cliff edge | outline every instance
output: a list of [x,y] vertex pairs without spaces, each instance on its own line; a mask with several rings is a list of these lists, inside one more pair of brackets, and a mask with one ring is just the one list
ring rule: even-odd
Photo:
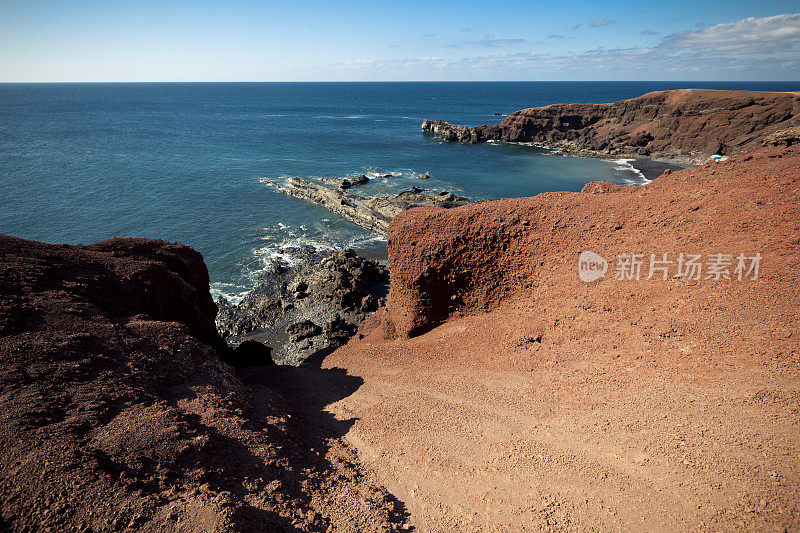
[[[213,325],[217,309],[210,296],[208,274],[200,253],[182,245],[142,239],[114,239],[87,246],[50,245],[0,235],[0,531],[118,531],[165,531],[386,530],[403,521],[397,502],[380,487],[370,484],[335,431],[310,430],[292,417],[292,408],[269,384],[294,382],[299,376],[272,366],[239,374],[222,359],[232,356]],[[359,384],[343,377],[338,381],[345,391]]]
[[440,137],[447,142],[476,143],[493,140],[512,142],[533,142],[575,153],[591,153],[616,156],[651,157],[671,158],[699,164],[713,154],[728,155],[745,153],[761,145],[767,137],[797,125],[800,108],[800,92],[770,92],[691,89],[652,92],[633,99],[603,104],[558,104],[515,111],[497,125],[472,127],[455,125],[439,120],[424,120],[422,130]]
[[[775,240],[777,231],[796,229],[791,213],[774,211],[779,205],[789,209],[797,194],[799,146],[766,148],[719,163],[714,162],[677,172],[667,172],[646,186],[636,187],[600,182],[588,183],[580,193],[552,192],[529,198],[497,200],[453,209],[419,208],[400,214],[389,227],[388,241],[391,282],[385,317],[387,334],[411,337],[430,329],[448,318],[494,308],[518,294],[532,295],[553,283],[552,274],[559,264],[560,276],[571,276],[570,282],[578,282],[576,264],[581,250],[608,251],[625,237],[641,244],[618,249],[606,260],[612,261],[618,253],[642,253],[648,262],[652,253],[672,253],[675,263],[682,242],[697,242],[685,250],[686,254],[712,250],[712,243],[722,243],[736,253],[745,232],[758,244],[765,237]],[[679,240],[673,242],[660,235],[668,227]],[[614,278],[613,265],[605,278]]]
[[555,192],[450,209],[419,208],[400,214],[389,227],[390,293],[387,308],[361,328],[361,335],[326,358],[322,369],[343,368],[365,381],[356,392],[329,407],[336,415],[357,419],[347,436],[390,491],[404,501],[416,527],[426,531],[481,531],[487,528],[520,531],[585,531],[798,530],[800,524],[800,338],[800,146],[782,146],[666,174],[641,187],[592,182],[579,193]]

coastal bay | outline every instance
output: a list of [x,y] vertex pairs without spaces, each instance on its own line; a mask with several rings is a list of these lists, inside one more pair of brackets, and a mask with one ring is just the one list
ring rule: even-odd
[[[259,273],[287,246],[312,245],[332,251],[346,247],[365,250],[386,246],[377,236],[321,209],[262,186],[258,178],[280,179],[291,176],[339,179],[375,172],[393,175],[390,179],[373,181],[359,189],[364,196],[393,195],[416,186],[435,192],[446,190],[474,201],[527,196],[554,190],[578,191],[589,181],[602,179],[617,183],[640,184],[663,171],[647,169],[648,161],[602,160],[554,156],[546,149],[503,143],[467,147],[446,144],[418,133],[423,118],[439,117],[453,123],[471,124],[496,123],[519,109],[562,102],[609,102],[638,96],[649,91],[684,87],[690,84],[652,82],[528,83],[484,83],[102,84],[0,85],[0,181],[0,227],[6,234],[48,242],[89,243],[116,236],[136,235],[186,243],[201,251],[208,266],[214,295],[237,301],[255,285]],[[752,82],[691,84],[711,88],[791,90],[792,84]]]
[[[446,193],[409,192],[383,199],[361,194],[383,183],[403,185],[402,174],[288,180],[305,209],[381,207],[360,213],[361,223],[385,216],[386,244],[391,272],[374,260],[310,245],[279,248],[252,291],[236,305],[212,296],[203,256],[185,245],[145,239],[112,239],[87,246],[47,244],[0,236],[0,351],[8,364],[0,366],[7,420],[0,433],[9,467],[2,470],[2,521],[23,530],[30,524],[94,524],[99,529],[153,527],[157,529],[403,531],[483,530],[482,523],[526,530],[638,530],[653,525],[660,530],[797,528],[796,457],[797,305],[796,239],[800,164],[795,127],[768,133],[756,149],[674,172],[669,169],[641,186],[597,180],[575,192],[563,191],[478,203]],[[707,274],[696,277],[663,256],[668,276],[625,276],[622,250],[672,250],[681,243],[706,259]],[[579,275],[586,248],[617,258],[615,274],[588,281]],[[524,145],[440,145],[446,149],[548,151]],[[545,155],[545,161],[581,161],[588,158]],[[428,182],[437,178],[416,173],[404,177]],[[588,159],[631,166],[632,160]],[[45,483],[29,482],[44,473]]]

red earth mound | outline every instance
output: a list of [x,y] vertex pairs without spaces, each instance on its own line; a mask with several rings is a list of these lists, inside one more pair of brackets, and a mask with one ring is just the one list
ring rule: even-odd
[[[415,525],[430,531],[535,530],[798,530],[800,526],[800,322],[800,146],[769,149],[665,175],[640,188],[593,182],[580,193],[545,193],[533,198],[499,201],[447,210],[420,208],[399,215],[389,228],[391,288],[387,309],[361,330],[362,336],[327,357],[322,368],[341,368],[365,381],[357,391],[328,407],[337,416],[356,420],[346,436],[388,489],[406,503]],[[592,251],[609,261],[604,277],[586,284],[579,278],[579,259],[583,251]],[[678,272],[680,254],[686,271],[690,255],[699,255],[700,275]],[[760,254],[758,277],[748,268]],[[739,254],[746,258],[744,271],[737,270]]]
[[[663,175],[643,188],[596,182],[588,184],[581,193],[553,192],[530,198],[500,200],[451,209],[419,208],[398,215],[389,230],[389,261],[392,277],[386,317],[388,332],[409,337],[429,329],[451,316],[490,309],[516,294],[535,294],[539,287],[551,284],[555,269],[579,283],[576,267],[581,250],[592,250],[612,261],[621,253],[644,253],[642,272],[646,276],[651,254],[669,253],[674,264],[680,252],[710,254],[721,248],[720,253],[755,253],[741,239],[754,231],[753,246],[757,243],[765,262],[784,264],[771,257],[793,243],[781,243],[774,234],[782,228],[778,223],[795,224],[798,147],[769,149],[723,162]],[[725,291],[753,289],[747,284],[724,286]],[[618,243],[627,243],[625,248],[614,249]],[[606,277],[614,276],[613,263]],[[685,250],[680,247],[687,242],[694,243]],[[661,232],[670,230],[666,240]],[[762,241],[770,238],[769,247]]]
[[[275,380],[285,385],[301,378],[290,369],[267,368],[247,370],[244,381],[218,356],[228,351],[213,326],[216,309],[209,294],[208,275],[200,254],[182,245],[139,239],[115,239],[88,246],[50,245],[0,236],[0,529],[16,531],[48,530],[251,531],[302,529],[355,531],[384,530],[404,521],[401,505],[358,470],[336,424],[309,428],[306,420],[292,418],[292,408],[268,385]],[[357,380],[331,371],[325,377],[340,387],[316,403],[339,398],[359,385]],[[326,417],[305,405],[305,412],[323,421]]]

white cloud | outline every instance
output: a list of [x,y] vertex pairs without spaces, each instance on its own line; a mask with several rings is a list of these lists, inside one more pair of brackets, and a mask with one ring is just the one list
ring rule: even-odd
[[616,23],[613,19],[597,19],[593,21],[592,21],[590,25],[592,27],[600,27]]
[[[453,58],[430,57],[378,60],[367,63],[348,62],[337,66],[340,71],[357,71],[367,66],[373,71],[368,74],[394,73],[400,75],[434,73],[456,79],[468,77],[472,73],[490,73],[494,76],[521,79],[567,79],[572,74],[590,79],[596,73],[607,79],[634,79],[649,75],[653,79],[684,79],[688,76],[697,79],[711,79],[711,75],[721,78],[737,79],[770,76],[774,79],[799,79],[800,73],[800,13],[760,18],[747,18],[734,22],[674,33],[665,37],[654,47],[608,49],[602,46],[581,53],[562,55],[553,55],[529,51]],[[486,39],[468,42],[489,47],[524,43],[524,39]]]
[[483,44],[487,46],[501,46],[519,44],[524,43],[526,39],[511,38],[513,39],[492,39],[483,41]]
[[785,14],[762,18],[749,17],[732,23],[715,25],[692,31],[677,32],[665,37],[660,46],[663,50],[674,51],[697,56],[748,56],[758,54],[779,55],[783,56],[800,54],[800,13],[795,14]]

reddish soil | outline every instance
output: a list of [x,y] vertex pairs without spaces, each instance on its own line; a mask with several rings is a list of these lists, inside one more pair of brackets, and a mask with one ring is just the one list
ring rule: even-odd
[[[352,394],[326,406],[340,420],[354,421],[345,437],[379,481],[406,504],[413,524],[423,531],[540,530],[743,530],[800,531],[800,365],[798,312],[800,308],[800,147],[766,149],[721,163],[665,174],[642,188],[593,183],[580,193],[546,193],[533,198],[499,201],[447,210],[422,208],[399,215],[390,228],[390,306],[362,328],[363,339],[355,339],[326,358],[321,373],[338,367],[364,383]],[[647,278],[650,253],[668,253],[673,261],[680,253],[703,254],[704,272],[709,253],[733,254],[746,253],[763,255],[758,279],[692,280],[676,276],[675,263],[667,279],[615,280],[616,254],[647,253],[642,273]],[[577,275],[578,255],[588,249],[610,260],[604,279],[584,284]],[[296,404],[303,405],[303,391],[293,391]]]

